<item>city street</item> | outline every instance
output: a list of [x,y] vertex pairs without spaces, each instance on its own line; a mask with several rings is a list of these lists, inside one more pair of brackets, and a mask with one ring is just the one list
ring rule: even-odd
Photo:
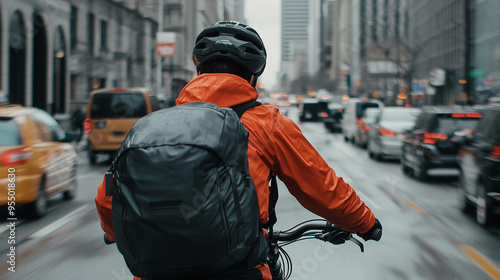
[[[337,246],[314,240],[305,240],[285,247],[293,262],[293,273],[291,279],[369,279],[373,280],[398,279],[421,279],[474,280],[500,279],[500,225],[484,228],[477,224],[473,216],[463,214],[457,207],[457,180],[453,173],[441,173],[425,182],[418,181],[402,174],[397,160],[379,162],[369,159],[367,151],[344,141],[342,134],[327,132],[323,123],[299,123],[300,128],[338,175],[355,188],[357,193],[373,211],[383,225],[383,236],[380,242],[364,241],[365,253],[361,252],[358,246],[350,242]],[[0,240],[1,263],[0,268],[0,279],[9,280],[33,279],[42,280],[72,279],[77,280],[97,279],[102,280],[133,280],[116,245],[105,246],[94,201],[96,190],[110,162],[105,160],[94,166],[89,166],[85,150],[80,150],[78,173],[78,194],[74,200],[67,202],[58,197],[51,200],[48,215],[38,220],[24,218],[22,209],[17,210],[17,219],[14,229],[9,228],[6,213],[1,215]],[[306,210],[288,193],[284,185],[280,184],[280,196],[277,206],[278,222],[275,229],[287,229],[305,220],[317,217]],[[15,273],[9,270],[10,248],[15,246]],[[298,122],[297,109],[292,108],[287,116]],[[16,245],[8,243],[13,233]]]

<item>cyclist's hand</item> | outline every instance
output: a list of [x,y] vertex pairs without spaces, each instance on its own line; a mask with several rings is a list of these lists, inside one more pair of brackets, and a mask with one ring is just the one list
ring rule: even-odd
[[356,234],[360,236],[365,240],[365,241],[370,240],[380,241],[382,234],[382,226],[378,219],[375,219],[375,225],[367,232],[363,234],[359,233]]

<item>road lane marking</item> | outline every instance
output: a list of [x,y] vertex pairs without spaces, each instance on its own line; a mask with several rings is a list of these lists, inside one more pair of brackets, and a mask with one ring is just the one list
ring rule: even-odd
[[493,279],[496,280],[500,280],[500,269],[496,267],[496,266],[480,253],[476,250],[470,246],[466,245],[460,245],[460,247],[461,251],[465,254],[472,260],[484,271]]
[[[4,232],[5,231],[9,230],[9,226],[10,222],[2,222],[0,225],[0,234]],[[17,220],[16,219],[15,224],[16,227],[23,223],[23,220]]]
[[412,209],[418,213],[423,214],[427,214],[427,212],[423,209],[414,203],[407,199],[403,200],[405,204],[406,204]]
[[88,208],[89,208],[88,211],[84,212],[85,213],[91,210],[92,209],[88,206],[91,204],[87,204],[82,206],[62,217],[41,229],[31,235],[30,235],[28,239],[40,238],[45,236],[53,232],[68,223],[76,217],[83,209]]

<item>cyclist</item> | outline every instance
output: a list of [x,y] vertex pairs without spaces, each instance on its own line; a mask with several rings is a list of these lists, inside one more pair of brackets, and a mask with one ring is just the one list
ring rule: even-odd
[[[357,195],[351,186],[339,177],[307,140],[292,120],[280,114],[278,108],[270,105],[260,105],[248,109],[241,119],[249,133],[248,156],[250,174],[254,182],[259,199],[261,224],[265,224],[269,217],[269,173],[274,173],[305,208],[348,231],[357,233],[366,240],[373,239],[379,240],[372,233],[383,228],[369,208]],[[257,100],[258,94],[255,88],[259,76],[263,73],[266,63],[266,52],[263,42],[257,32],[249,26],[238,22],[223,21],[206,28],[197,36],[193,52],[193,59],[198,75],[184,87],[176,101],[177,105],[198,101],[214,103],[220,107],[230,107],[253,100]],[[99,186],[96,202],[101,220],[102,227],[110,240],[114,240],[112,226],[110,198],[105,198],[104,183]],[[261,264],[248,274],[256,275],[252,279],[272,280],[268,264]]]

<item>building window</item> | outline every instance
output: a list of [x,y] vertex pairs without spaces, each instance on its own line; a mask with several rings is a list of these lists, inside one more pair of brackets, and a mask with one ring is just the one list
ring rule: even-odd
[[100,46],[101,50],[106,50],[107,48],[107,21],[103,20],[101,20],[100,25],[101,32],[100,33]]
[[89,13],[88,16],[88,51],[90,55],[93,55],[94,53],[94,15],[93,13]]
[[405,10],[405,14],[404,29],[405,38],[408,39],[409,37],[409,20],[410,22],[409,17],[409,11],[407,10]]
[[395,28],[394,30],[395,34],[395,38],[399,40],[400,38],[400,0],[396,0],[395,7],[395,16],[394,20],[395,22],[394,24]]
[[389,33],[389,1],[387,0],[384,1],[383,20],[383,34],[384,40],[387,40]]
[[377,0],[372,0],[372,24],[371,29],[372,37],[375,42],[377,42],[378,39],[377,34],[378,14],[378,7]]
[[77,48],[77,44],[78,16],[78,8],[72,5],[71,7],[70,18],[70,47],[72,51],[76,49]]

